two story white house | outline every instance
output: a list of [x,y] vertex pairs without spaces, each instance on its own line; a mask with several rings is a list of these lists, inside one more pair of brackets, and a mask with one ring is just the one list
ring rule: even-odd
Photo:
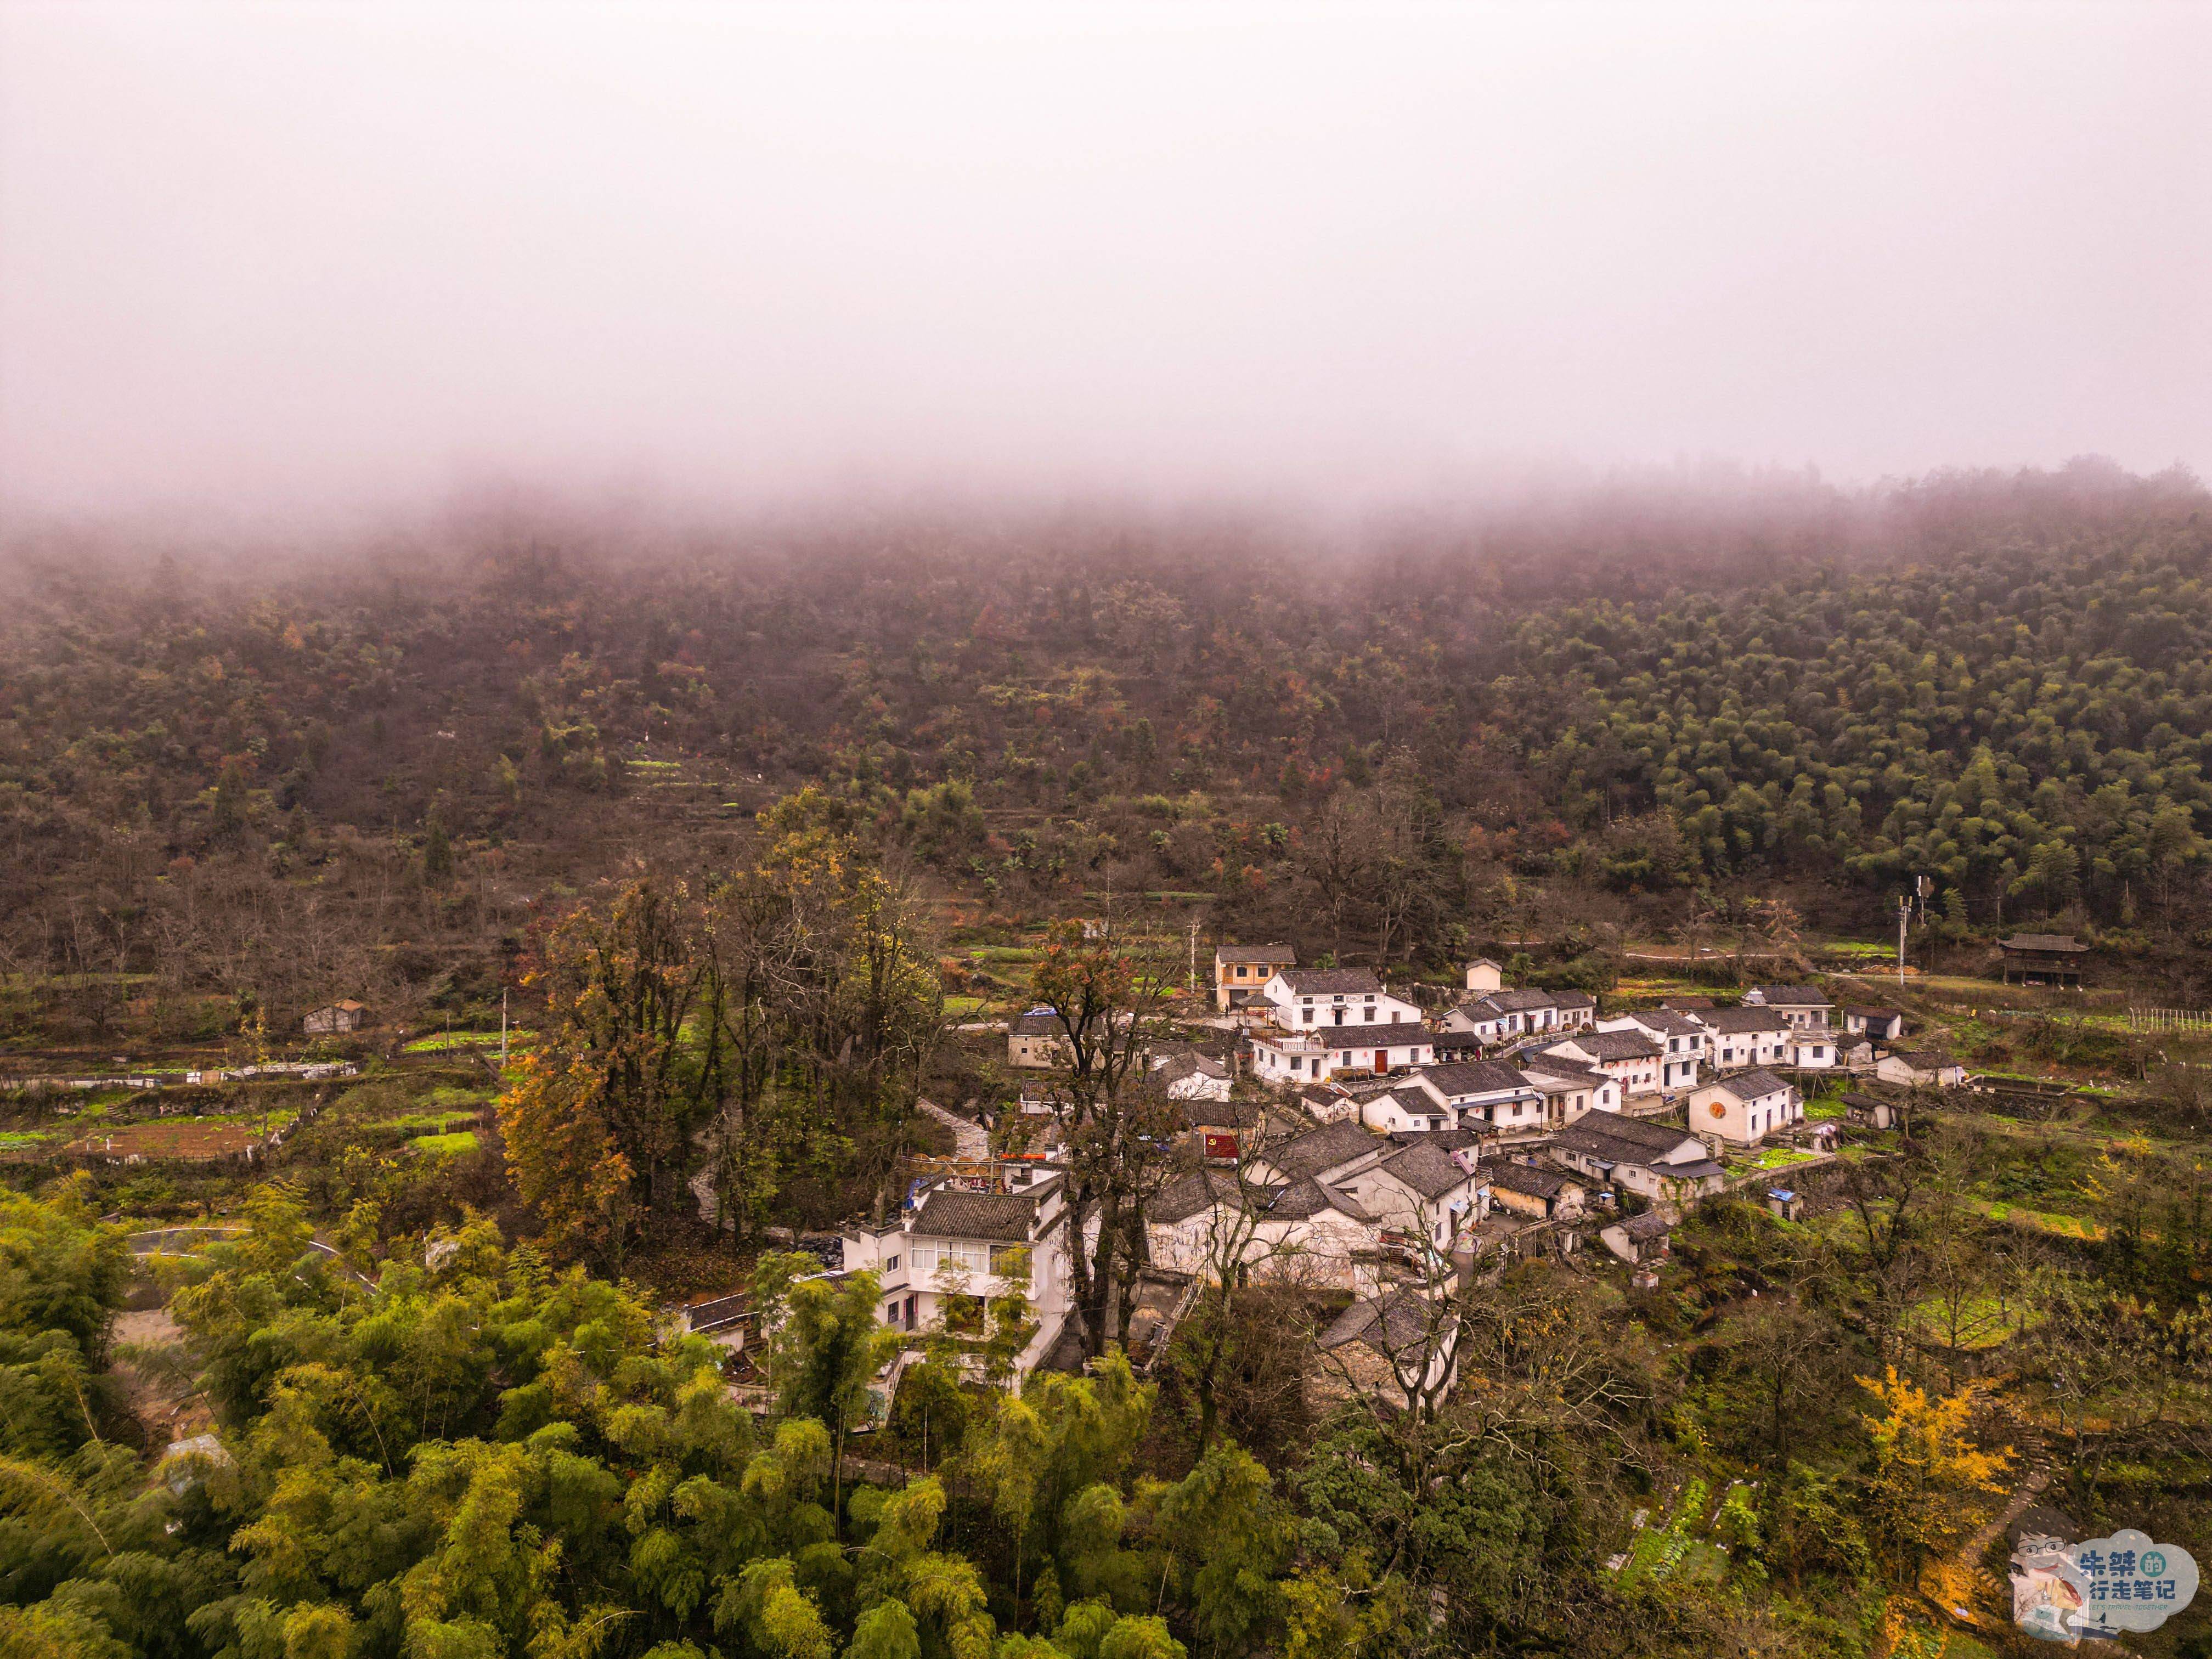
[[1808,985],[1753,986],[1741,998],[1745,1006],[1771,1007],[1795,1029],[1825,1028],[1832,1024],[1836,1006],[1820,988]]
[[1623,1111],[1640,1097],[1659,1096],[1664,1050],[1638,1030],[1625,1030],[1608,1031],[1583,1030],[1541,1045],[1533,1055],[1525,1052],[1516,1057],[1516,1064],[1528,1064],[1540,1057],[1556,1057],[1600,1073],[1614,1081],[1621,1091]]
[[1437,1021],[1441,1030],[1473,1036],[1486,1045],[1510,1042],[1523,1036],[1585,1028],[1595,1022],[1595,1002],[1585,994],[1533,988],[1495,990],[1455,1007]]
[[1699,1067],[1706,1057],[1708,1031],[1694,1017],[1686,1012],[1662,1008],[1634,1011],[1598,1020],[1595,1028],[1601,1032],[1626,1030],[1642,1035],[1660,1048],[1660,1090],[1666,1093],[1695,1087],[1698,1079]]
[[1370,969],[1326,969],[1291,968],[1278,970],[1262,988],[1262,998],[1270,1006],[1275,1024],[1285,1030],[1302,1031],[1335,1027],[1365,1027],[1393,1023],[1420,1023],[1422,1016],[1419,1006],[1391,994]]
[[1558,1055],[1538,1054],[1519,1055],[1513,1063],[1523,1079],[1544,1097],[1544,1127],[1547,1132],[1574,1122],[1590,1111],[1619,1112],[1623,1100],[1620,1084],[1607,1075]]
[[1442,1062],[1421,1067],[1413,1074],[1412,1084],[1452,1114],[1452,1121],[1435,1127],[1487,1127],[1508,1137],[1540,1133],[1547,1126],[1544,1092],[1512,1064],[1494,1060]]
[[1449,1254],[1461,1233],[1479,1224],[1487,1213],[1487,1179],[1425,1138],[1391,1151],[1387,1157],[1340,1177],[1339,1182],[1386,1231],[1408,1241],[1417,1238],[1438,1254]]
[[849,1227],[843,1235],[845,1269],[876,1271],[883,1299],[878,1310],[883,1323],[903,1331],[983,1334],[988,1302],[1018,1289],[1036,1328],[1015,1364],[1017,1374],[1026,1375],[1058,1340],[1073,1308],[1070,1225],[1060,1175],[1012,1170],[1000,1191],[971,1191],[944,1184],[932,1189],[894,1225]]
[[1692,1131],[1733,1146],[1754,1146],[1776,1131],[1804,1120],[1802,1098],[1794,1086],[1769,1071],[1757,1068],[1723,1076],[1692,1092],[1688,1118]]
[[1261,1080],[1279,1085],[1322,1082],[1347,1073],[1386,1074],[1432,1063],[1436,1057],[1434,1036],[1421,1024],[1401,1021],[1386,1024],[1358,1026],[1329,1024],[1303,1031],[1262,1028],[1251,1033],[1254,1074]]
[[1761,1006],[1698,1011],[1694,1016],[1710,1032],[1708,1045],[1713,1067],[1719,1072],[1791,1064],[1794,1029],[1778,1012]]

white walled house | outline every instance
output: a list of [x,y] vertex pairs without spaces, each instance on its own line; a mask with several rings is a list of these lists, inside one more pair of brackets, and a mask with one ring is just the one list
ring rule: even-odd
[[1737,1146],[1754,1146],[1776,1131],[1803,1121],[1803,1104],[1797,1090],[1785,1080],[1761,1068],[1724,1076],[1695,1091],[1690,1098],[1689,1123],[1694,1132]]
[[1832,1024],[1836,1006],[1825,993],[1815,987],[1806,985],[1755,986],[1745,992],[1742,1000],[1745,1006],[1770,1007],[1794,1029],[1826,1028]]
[[1471,993],[1493,992],[1502,988],[1504,970],[1502,965],[1488,958],[1479,958],[1465,965],[1465,988]]
[[1790,1040],[1788,1064],[1799,1069],[1823,1070],[1834,1069],[1844,1064],[1843,1033],[1832,1028],[1814,1027],[1793,1030]]
[[1361,1094],[1358,1097],[1358,1120],[1364,1127],[1379,1134],[1425,1132],[1457,1127],[1457,1114],[1451,1107],[1419,1085],[1418,1073],[1390,1089]]
[[1449,1153],[1423,1139],[1392,1151],[1388,1157],[1341,1177],[1340,1183],[1386,1229],[1421,1240],[1437,1254],[1448,1254],[1460,1233],[1480,1224],[1487,1212],[1487,1182],[1481,1175],[1463,1166]]
[[1206,1170],[1172,1181],[1146,1207],[1146,1241],[1154,1266],[1212,1279],[1231,1261],[1255,1280],[1292,1283],[1315,1288],[1359,1288],[1367,1282],[1364,1266],[1380,1250],[1380,1227],[1350,1194],[1309,1177],[1273,1186],[1243,1184],[1232,1172]]
[[1905,1016],[1902,1011],[1892,1008],[1870,1006],[1845,1006],[1842,1011],[1844,1029],[1850,1034],[1884,1042],[1892,1042],[1905,1035]]
[[1698,1084],[1699,1066],[1706,1056],[1708,1034],[1704,1025],[1687,1013],[1662,1008],[1636,1011],[1596,1021],[1596,1031],[1632,1030],[1646,1037],[1661,1048],[1660,1087],[1662,1093],[1692,1088]]
[[1608,1184],[1662,1203],[1678,1204],[1723,1190],[1726,1174],[1701,1139],[1686,1130],[1653,1121],[1607,1115],[1593,1115],[1555,1134],[1547,1150],[1552,1160],[1600,1185]]
[[1585,1028],[1595,1023],[1595,1000],[1583,993],[1525,988],[1494,990],[1455,1007],[1437,1022],[1446,1031],[1471,1035],[1487,1045],[1523,1036]]
[[1016,1373],[1025,1375],[1057,1340],[1073,1307],[1068,1217],[1060,1176],[1052,1174],[1024,1188],[979,1193],[943,1186],[933,1189],[895,1227],[848,1227],[843,1235],[845,1270],[874,1269],[882,1297],[878,1315],[884,1323],[902,1331],[980,1334],[984,1303],[1019,1287],[1036,1328],[1015,1364]]
[[1261,1028],[1251,1034],[1254,1074],[1261,1080],[1277,1085],[1322,1082],[1346,1073],[1389,1073],[1431,1063],[1435,1058],[1434,1037],[1418,1022],[1398,1021],[1391,1024],[1362,1026],[1326,1025],[1308,1030]]
[[1765,1007],[1749,1006],[1699,1011],[1694,1016],[1709,1031],[1708,1047],[1713,1069],[1719,1072],[1790,1064],[1794,1030],[1778,1012]]
[[1371,970],[1285,969],[1273,975],[1261,991],[1276,1024],[1286,1030],[1304,1031],[1335,1027],[1363,1027],[1395,1023],[1420,1024],[1423,1013],[1417,1005],[1392,995]]
[[1538,1054],[1518,1056],[1513,1063],[1525,1080],[1544,1097],[1544,1125],[1547,1131],[1567,1126],[1592,1111],[1619,1112],[1622,1100],[1620,1086],[1613,1079],[1560,1056]]
[[[1538,1054],[1564,1058],[1613,1079],[1621,1091],[1623,1108],[1639,1097],[1656,1097],[1661,1093],[1661,1065],[1664,1052],[1652,1040],[1634,1030],[1602,1031],[1583,1030],[1540,1046]],[[1516,1058],[1523,1064],[1531,1058],[1525,1054]]]
[[1171,1099],[1228,1101],[1233,1079],[1228,1065],[1194,1050],[1155,1055],[1152,1068],[1152,1079],[1162,1085],[1167,1097]]
[[1413,1084],[1452,1113],[1452,1122],[1433,1125],[1437,1127],[1485,1126],[1507,1135],[1540,1133],[1547,1126],[1544,1094],[1513,1066],[1499,1060],[1443,1062],[1424,1066],[1413,1074]]
[[1964,1066],[1939,1053],[1928,1050],[1895,1049],[1878,1059],[1874,1074],[1881,1081],[1905,1086],[1963,1086],[1966,1075]]

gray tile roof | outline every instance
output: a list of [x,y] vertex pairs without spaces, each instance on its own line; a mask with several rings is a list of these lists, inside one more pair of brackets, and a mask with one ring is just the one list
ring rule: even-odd
[[1747,1035],[1763,1032],[1785,1032],[1790,1029],[1786,1019],[1770,1007],[1747,1006],[1735,1008],[1717,1008],[1700,1013],[1698,1017],[1707,1028],[1717,1033],[1730,1035]]
[[1623,1017],[1632,1018],[1649,1029],[1673,1036],[1702,1035],[1705,1028],[1686,1013],[1662,1007],[1630,1011]]
[[1485,1094],[1524,1092],[1529,1085],[1513,1066],[1495,1060],[1468,1062],[1445,1062],[1423,1066],[1418,1073],[1450,1097]]
[[1253,946],[1222,945],[1217,947],[1217,961],[1224,963],[1283,966],[1294,966],[1297,959],[1295,950],[1284,943]]
[[[1417,1019],[1365,1025],[1319,1025],[1297,1027],[1288,1035],[1319,1040],[1330,1048],[1348,1048],[1429,1045],[1434,1037],[1426,1026]],[[1268,1042],[1277,1037],[1275,1033],[1255,1034],[1255,1042]]]
[[1219,1170],[1195,1170],[1166,1184],[1146,1206],[1146,1218],[1151,1221],[1172,1224],[1191,1218],[1218,1204],[1233,1206],[1240,1202],[1243,1191],[1233,1173]]
[[1651,1040],[1632,1031],[1583,1031],[1542,1046],[1547,1051],[1567,1042],[1604,1062],[1660,1057],[1662,1052]]
[[1714,1086],[1723,1089],[1740,1101],[1748,1101],[1788,1090],[1791,1085],[1769,1070],[1759,1068],[1741,1073],[1728,1074],[1716,1080]]
[[1407,1291],[1395,1291],[1383,1297],[1358,1301],[1317,1335],[1316,1341],[1323,1350],[1332,1350],[1355,1342],[1371,1342],[1400,1353],[1418,1352],[1427,1342],[1443,1340],[1452,1322],[1447,1311]]
[[915,1234],[937,1237],[1028,1243],[1041,1192],[1038,1188],[1018,1194],[974,1193],[940,1188],[927,1193],[910,1229]]
[[1065,1029],[1055,1013],[1030,1011],[1017,1018],[1010,1026],[1011,1034],[1021,1036],[1065,1036]]
[[1591,1153],[1618,1161],[1648,1163],[1690,1144],[1702,1151],[1703,1143],[1684,1128],[1598,1111],[1557,1131],[1551,1139],[1553,1146]]
[[1555,1199],[1570,1186],[1580,1187],[1581,1183],[1564,1172],[1511,1162],[1486,1160],[1478,1166],[1478,1174],[1495,1188],[1547,1200]]
[[2002,949],[2063,953],[2084,952],[2092,948],[2079,942],[2074,936],[2044,933],[2019,933],[1998,942]]
[[1448,1152],[1423,1139],[1384,1159],[1379,1168],[1428,1200],[1442,1198],[1466,1183],[1470,1178]]
[[1267,1149],[1267,1162],[1291,1177],[1317,1176],[1388,1146],[1385,1143],[1354,1121],[1343,1121],[1322,1126]]
[[1380,994],[1383,988],[1377,975],[1371,970],[1361,969],[1291,969],[1284,970],[1282,976],[1293,994],[1337,995]]
[[1298,1219],[1312,1218],[1326,1210],[1334,1210],[1364,1224],[1375,1218],[1349,1194],[1309,1176],[1297,1179],[1273,1190],[1266,1212],[1272,1218]]

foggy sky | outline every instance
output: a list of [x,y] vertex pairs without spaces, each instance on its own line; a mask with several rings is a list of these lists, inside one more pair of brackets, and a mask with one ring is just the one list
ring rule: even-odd
[[885,488],[1418,494],[1498,466],[1730,459],[1862,480],[1950,465],[2049,464],[2096,451],[2136,469],[2212,465],[2212,139],[2203,100],[2212,10],[2201,4],[1375,7],[702,6],[98,4],[0,6],[0,497],[17,508],[115,514],[178,507],[250,513],[432,497],[484,477],[734,501]]

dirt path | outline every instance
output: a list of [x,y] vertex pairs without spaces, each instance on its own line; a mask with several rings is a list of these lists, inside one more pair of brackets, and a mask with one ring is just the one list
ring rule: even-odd
[[1967,1568],[1979,1571],[1981,1557],[1993,1541],[2024,1512],[2049,1485],[2051,1475],[2048,1453],[2039,1439],[2023,1436],[2024,1444],[2018,1449],[2026,1471],[2004,1509],[1978,1528],[1960,1548],[1958,1559]]

